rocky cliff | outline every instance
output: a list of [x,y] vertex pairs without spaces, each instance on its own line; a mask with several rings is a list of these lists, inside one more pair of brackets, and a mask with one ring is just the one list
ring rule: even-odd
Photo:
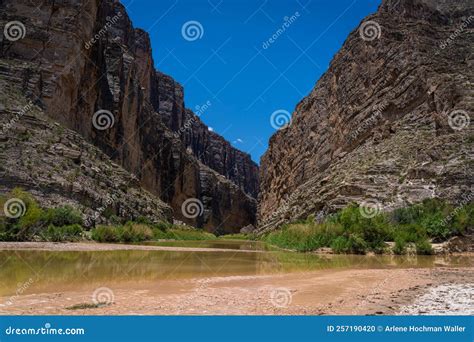
[[310,94],[297,105],[289,126],[279,131],[271,138],[269,149],[262,158],[260,168],[261,188],[259,208],[259,231],[270,230],[285,222],[306,217],[311,214],[322,216],[355,201],[385,211],[430,197],[439,197],[454,202],[466,197],[471,198],[474,184],[472,113],[474,101],[473,85],[474,77],[474,5],[473,1],[385,0],[375,14],[369,16],[350,34],[340,50],[334,57],[327,72],[321,77]]
[[[155,70],[148,34],[142,30],[133,28],[124,8],[118,1],[106,0],[56,2],[52,1],[24,1],[0,1],[0,25],[5,28],[0,45],[0,77],[6,110],[2,116],[2,122],[8,122],[16,113],[8,103],[16,96],[24,103],[32,102],[38,110],[68,129],[75,131],[85,142],[78,144],[80,150],[89,143],[99,148],[114,162],[136,176],[144,189],[172,207],[174,217],[196,226],[219,232],[230,232],[255,221],[258,169],[248,155],[234,149],[221,137],[209,131],[193,112],[184,107],[183,88],[171,78]],[[30,174],[29,182],[39,188],[43,187],[42,179]],[[14,180],[17,175],[17,169],[9,168],[7,178]],[[2,191],[19,184],[2,181]],[[78,182],[78,186],[87,187],[87,183]],[[71,193],[65,192],[61,196],[68,198]],[[37,151],[37,158],[42,159],[41,151]]]
[[257,198],[259,190],[258,167],[251,159],[249,155],[238,150],[232,147],[229,142],[217,134],[213,132],[198,118],[207,111],[212,105],[212,101],[207,101],[201,105],[195,106],[196,113],[184,107],[183,90],[180,84],[170,77],[161,73],[157,73],[159,101],[157,109],[161,115],[166,126],[175,132],[175,136],[179,137],[184,147],[190,150],[197,159],[203,163],[227,178],[237,185],[253,198]]

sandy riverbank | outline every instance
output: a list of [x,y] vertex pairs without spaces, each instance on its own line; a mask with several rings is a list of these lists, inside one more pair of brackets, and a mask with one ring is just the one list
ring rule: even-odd
[[[113,303],[98,308],[70,310],[66,308],[83,303],[92,303],[94,288],[87,290],[22,295],[14,298],[0,297],[0,314],[83,315],[240,315],[285,315],[289,314],[310,315],[346,314],[353,315],[406,313],[411,314],[438,314],[440,309],[449,310],[450,314],[473,314],[474,268],[438,268],[436,269],[379,269],[357,270],[323,270],[315,272],[285,274],[281,275],[220,277],[199,278],[182,281],[168,280],[150,283],[104,284],[109,290],[107,299],[113,298]],[[461,288],[466,292],[462,297],[456,297],[453,292]],[[463,300],[463,304],[455,303],[456,298]],[[444,288],[439,286],[451,286],[451,288]]]
[[119,244],[88,242],[74,242],[76,243],[62,242],[55,243],[53,242],[0,242],[0,250],[32,250],[55,251],[103,251],[126,250],[164,251],[172,251],[203,252],[246,252],[244,253],[253,252],[262,252],[257,250],[243,250],[235,249],[213,248],[189,247],[178,247],[139,245]]

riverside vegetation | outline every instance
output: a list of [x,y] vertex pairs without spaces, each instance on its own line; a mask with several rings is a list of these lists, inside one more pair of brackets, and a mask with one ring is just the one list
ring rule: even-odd
[[336,253],[347,253],[364,254],[368,252],[381,253],[388,252],[388,242],[393,242],[391,249],[396,254],[404,254],[413,249],[419,254],[433,254],[432,243],[443,242],[454,236],[461,235],[469,229],[474,228],[474,204],[470,203],[464,206],[456,208],[446,202],[436,199],[427,199],[423,202],[389,212],[379,214],[373,217],[364,217],[358,205],[352,204],[336,214],[330,215],[322,222],[316,222],[314,216],[310,216],[306,220],[285,225],[279,230],[270,233],[262,238],[269,243],[284,248],[288,248],[300,251],[312,251],[322,247],[329,247]]
[[[283,225],[280,229],[261,237],[243,234],[223,235],[224,239],[260,239],[272,245],[302,252],[313,251],[323,247],[330,247],[334,253],[366,254],[366,252],[381,253],[392,252],[396,254],[403,254],[414,251],[418,254],[433,254],[432,243],[443,242],[454,236],[460,235],[474,227],[474,203],[456,208],[438,199],[427,199],[420,203],[371,217],[364,217],[358,205],[352,204],[337,213],[330,215],[322,222],[317,222],[312,214],[305,220]],[[163,222],[153,223],[144,218],[138,218],[134,221],[118,222],[117,218],[111,216],[110,220],[114,225],[100,225],[91,229],[82,226],[83,220],[79,212],[69,206],[46,209],[40,208],[34,198],[28,193],[18,188],[0,199],[2,207],[8,198],[19,198],[25,205],[25,213],[18,218],[0,217],[0,241],[28,241],[32,240],[55,241],[75,241],[90,239],[100,242],[133,243],[150,240],[211,240],[217,238],[214,234],[190,227]]]
[[176,225],[166,222],[152,223],[145,218],[139,217],[134,221],[122,222],[111,214],[109,218],[113,225],[100,225],[94,228],[83,227],[83,218],[77,210],[69,206],[45,209],[40,207],[32,195],[16,187],[7,195],[0,197],[0,205],[3,207],[8,198],[15,198],[21,200],[25,206],[23,215],[16,218],[12,218],[4,216],[0,216],[0,241],[49,241],[56,242],[77,241],[90,239],[100,242],[139,242],[147,240],[172,239],[181,240],[202,240],[215,239],[216,235],[184,225]]

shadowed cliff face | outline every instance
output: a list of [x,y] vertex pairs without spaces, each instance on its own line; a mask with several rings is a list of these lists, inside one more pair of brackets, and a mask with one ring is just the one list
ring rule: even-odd
[[[155,70],[148,33],[133,27],[122,5],[111,0],[53,2],[52,1],[2,1],[0,16],[2,27],[8,22],[19,21],[26,27],[25,38],[13,41],[3,37],[1,43],[0,75],[4,85],[18,92],[18,96],[32,100],[51,118],[78,133],[139,179],[142,187],[172,206],[175,217],[190,224],[219,232],[231,232],[255,221],[256,207],[255,199],[259,191],[258,168],[248,155],[231,147],[229,143],[206,127],[192,111],[184,109],[183,88],[170,77]],[[197,205],[197,214],[181,209],[188,199]]]
[[439,197],[455,202],[473,191],[473,147],[472,130],[473,90],[473,72],[474,14],[472,1],[441,1],[394,0],[383,2],[377,13],[368,17],[349,36],[341,49],[334,57],[327,72],[320,79],[311,93],[296,106],[290,126],[279,131],[271,138],[269,149],[262,158],[260,167],[261,187],[259,210],[260,231],[273,229],[284,222],[306,217],[310,214],[323,215],[341,208],[350,202],[371,203],[382,209],[387,210],[430,197]]

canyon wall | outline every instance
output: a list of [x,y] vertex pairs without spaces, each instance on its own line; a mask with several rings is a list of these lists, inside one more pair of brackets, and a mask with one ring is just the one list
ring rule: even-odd
[[[0,3],[0,22],[2,27],[15,20],[24,26],[24,37],[20,39],[9,39],[3,35],[0,45],[0,72],[5,104],[16,96],[24,99],[22,103],[32,101],[37,109],[67,129],[75,131],[87,142],[97,147],[113,161],[138,178],[140,186],[172,207],[174,217],[187,223],[220,233],[233,232],[244,226],[255,222],[256,206],[255,198],[259,191],[258,168],[248,155],[231,147],[229,143],[206,127],[193,112],[185,108],[183,88],[169,76],[155,70],[149,36],[142,30],[133,28],[124,7],[117,1],[105,0],[53,2],[47,1],[7,0]],[[182,207],[189,199],[197,203],[197,214]],[[6,104],[4,121],[15,112]],[[17,184],[3,182],[4,191]],[[8,173],[16,173],[15,169],[9,169]]]
[[289,126],[271,136],[269,149],[261,159],[260,171],[261,187],[258,217],[260,232],[274,229],[283,223],[304,218],[311,214],[322,217],[343,207],[352,202],[374,206],[381,210],[388,210],[431,197],[439,197],[455,203],[465,198],[472,198],[473,184],[473,134],[471,122],[474,99],[473,87],[474,5],[473,1],[384,0],[376,13],[367,17],[348,37],[331,62],[328,70],[319,80],[310,94],[297,104]]

